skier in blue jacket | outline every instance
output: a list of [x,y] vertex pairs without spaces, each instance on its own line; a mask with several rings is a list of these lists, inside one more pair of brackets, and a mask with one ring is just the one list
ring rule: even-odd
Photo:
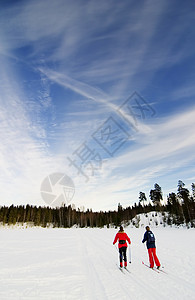
[[154,235],[150,229],[150,227],[148,226],[146,226],[146,231],[143,238],[142,242],[143,244],[146,240],[146,244],[148,251],[150,264],[150,268],[153,268],[154,266],[154,261],[158,269],[160,268],[160,263],[156,254],[156,250],[155,239]]

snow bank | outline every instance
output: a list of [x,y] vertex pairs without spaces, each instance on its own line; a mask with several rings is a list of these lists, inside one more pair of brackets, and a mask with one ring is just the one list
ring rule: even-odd
[[128,226],[126,225],[130,226],[130,228],[136,227],[137,228],[145,228],[146,225],[148,225],[151,227],[149,228],[168,227],[173,227],[177,228],[179,227],[184,228],[188,227],[186,225],[182,225],[178,226],[173,224],[174,225],[168,225],[167,222],[169,214],[166,212],[162,212],[164,213],[158,212],[152,211],[152,212],[141,214],[136,215],[133,219],[126,224],[123,225]]

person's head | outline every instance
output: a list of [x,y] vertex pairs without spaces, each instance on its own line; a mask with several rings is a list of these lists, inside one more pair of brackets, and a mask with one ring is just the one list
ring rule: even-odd
[[148,226],[147,226],[144,228],[148,231],[150,231],[150,227]]
[[120,226],[120,231],[123,231],[123,226]]

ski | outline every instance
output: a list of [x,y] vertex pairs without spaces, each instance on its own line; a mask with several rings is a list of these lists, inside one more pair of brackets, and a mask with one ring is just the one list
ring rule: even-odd
[[156,269],[159,271],[163,273],[168,274],[168,273],[160,268],[161,269]]
[[121,273],[125,274],[124,270],[122,268],[118,267],[121,272]]
[[125,266],[124,269],[125,270],[129,273],[131,273]]
[[116,264],[118,269],[122,272],[121,273],[125,274],[124,270],[122,269],[124,268],[121,268],[117,265],[119,264]]
[[160,270],[155,268],[149,268],[151,267],[142,261],[142,264],[152,270],[158,273],[160,273]]

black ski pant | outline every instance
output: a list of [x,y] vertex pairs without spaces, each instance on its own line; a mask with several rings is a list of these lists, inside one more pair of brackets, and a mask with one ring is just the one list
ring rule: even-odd
[[127,258],[126,253],[127,247],[121,247],[120,249],[119,247],[119,252],[120,256],[119,254],[120,263],[124,262],[123,261],[123,258],[125,262],[127,262]]

